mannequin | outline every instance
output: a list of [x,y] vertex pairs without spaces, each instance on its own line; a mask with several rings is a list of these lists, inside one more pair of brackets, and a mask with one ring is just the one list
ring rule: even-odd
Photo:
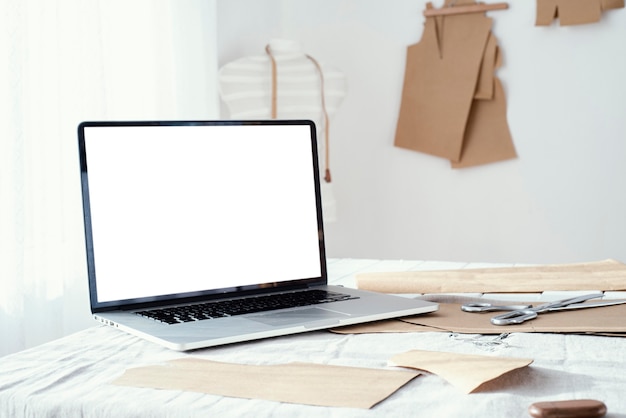
[[[320,64],[302,51],[300,44],[296,41],[280,39],[271,39],[264,55],[244,57],[227,64],[219,70],[218,78],[220,95],[228,110],[231,119],[310,119],[316,123],[321,176],[326,180],[322,182],[322,197],[325,221],[336,221],[336,209],[330,181],[328,121],[336,112],[346,95],[346,80],[344,74],[336,69]],[[275,64],[276,72],[275,84],[272,75],[272,58]],[[275,85],[275,98],[271,93]],[[274,113],[272,107],[273,98],[275,102]]]

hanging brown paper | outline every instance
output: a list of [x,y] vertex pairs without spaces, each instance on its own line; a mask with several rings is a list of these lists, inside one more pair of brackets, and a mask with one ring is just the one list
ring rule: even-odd
[[[503,91],[494,74],[500,62],[496,39],[490,32],[492,21],[481,13],[426,17],[422,41],[408,47],[403,92],[395,139],[396,146],[449,159],[454,167],[466,167],[514,158],[516,154],[506,120],[506,104]],[[456,1],[455,6],[475,4],[473,0]],[[447,0],[445,7],[450,7],[451,0]]]
[[561,26],[575,25],[599,22],[603,11],[613,9],[624,8],[625,4],[624,0],[537,0],[536,17],[536,26],[546,26],[551,24],[557,17]]

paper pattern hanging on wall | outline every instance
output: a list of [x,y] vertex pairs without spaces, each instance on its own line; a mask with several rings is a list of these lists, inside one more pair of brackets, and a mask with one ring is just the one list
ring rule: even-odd
[[561,26],[575,25],[599,22],[603,11],[625,7],[625,0],[537,0],[536,15],[536,26],[546,26],[551,24],[557,17]]
[[[453,168],[467,167],[515,158],[516,154],[506,118],[506,102],[503,89],[494,72],[501,64],[501,55],[495,36],[491,33],[492,20],[481,13],[470,13],[441,16],[426,17],[422,38],[419,42],[408,47],[402,98],[394,144],[399,147],[449,159]],[[472,0],[446,0],[444,7],[453,7],[477,3]],[[433,9],[429,2],[426,9]]]

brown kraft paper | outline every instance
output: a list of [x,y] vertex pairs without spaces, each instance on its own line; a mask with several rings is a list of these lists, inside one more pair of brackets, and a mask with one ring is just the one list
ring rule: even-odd
[[626,291],[626,265],[613,259],[596,262],[519,267],[427,271],[363,273],[356,275],[357,288],[387,293],[409,293],[418,294],[441,293],[535,293],[550,290],[558,291],[579,290]]

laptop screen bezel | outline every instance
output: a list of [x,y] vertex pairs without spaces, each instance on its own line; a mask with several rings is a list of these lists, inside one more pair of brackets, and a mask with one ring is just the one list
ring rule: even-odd
[[[202,300],[237,297],[249,294],[284,291],[318,285],[327,285],[327,272],[319,168],[318,151],[315,125],[313,121],[307,120],[210,120],[200,121],[89,121],[81,122],[78,126],[78,142],[85,242],[90,301],[92,313],[121,309],[131,309],[168,304],[182,304]],[[99,301],[96,277],[96,256],[94,249],[90,200],[89,191],[89,177],[85,142],[85,129],[91,127],[193,126],[215,126],[217,125],[225,126],[232,125],[238,126],[247,125],[304,125],[309,127],[311,143],[311,162],[313,169],[317,219],[320,275],[315,277],[305,277],[295,280],[265,283],[243,286],[204,290],[178,294],[170,294],[138,298],[109,301]]]

